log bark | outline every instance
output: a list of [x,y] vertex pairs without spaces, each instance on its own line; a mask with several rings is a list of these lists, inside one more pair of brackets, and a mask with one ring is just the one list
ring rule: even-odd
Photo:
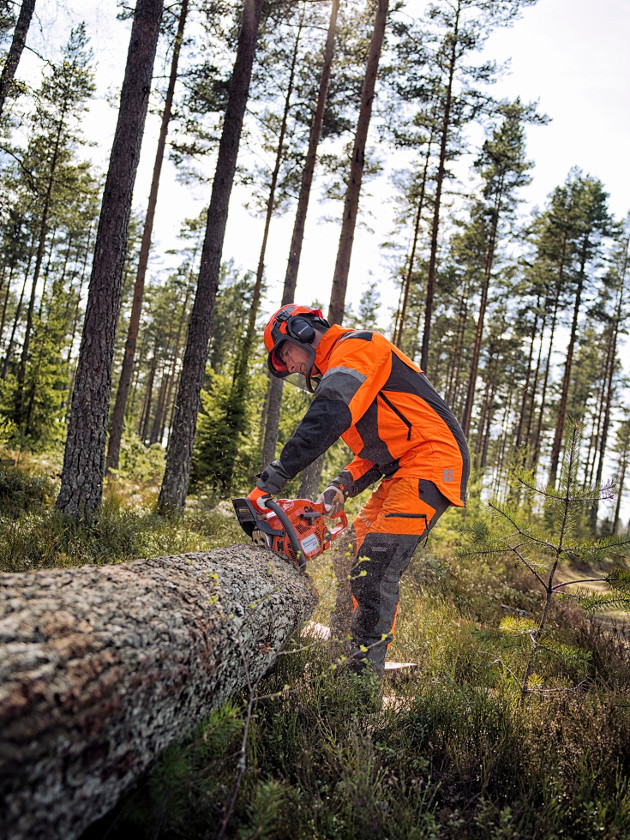
[[74,839],[115,804],[166,746],[185,737],[202,717],[266,671],[301,622],[309,617],[317,601],[308,577],[263,548],[238,545],[210,552],[134,561],[127,564],[46,570],[33,573],[0,575],[0,823],[2,835],[17,840]]

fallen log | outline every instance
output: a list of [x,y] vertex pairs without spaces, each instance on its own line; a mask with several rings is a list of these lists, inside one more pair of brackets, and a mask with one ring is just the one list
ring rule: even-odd
[[13,840],[74,839],[115,804],[167,745],[186,736],[202,716],[263,674],[298,627],[311,613],[317,600],[307,576],[263,548],[238,545],[210,552],[134,561],[127,564],[44,570],[28,574],[0,574],[0,837]]

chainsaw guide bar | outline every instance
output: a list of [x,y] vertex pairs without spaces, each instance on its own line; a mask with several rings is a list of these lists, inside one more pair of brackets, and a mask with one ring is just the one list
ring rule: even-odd
[[[265,547],[282,557],[296,563],[303,572],[307,562],[329,548],[331,544],[347,527],[347,517],[343,510],[334,517],[327,517],[323,503],[316,503],[306,499],[265,499],[266,509],[261,512],[257,510],[249,499],[242,497],[232,500],[238,521],[242,528],[255,544]],[[326,523],[326,518],[338,520],[337,524],[331,528]]]

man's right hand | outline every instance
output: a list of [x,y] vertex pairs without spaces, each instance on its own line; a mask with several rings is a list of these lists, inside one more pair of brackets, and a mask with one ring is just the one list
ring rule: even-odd
[[332,516],[338,515],[344,507],[345,501],[345,496],[338,486],[330,484],[317,499],[317,503],[323,503],[326,513]]
[[257,511],[262,513],[268,510],[265,501],[271,497],[267,491],[264,491],[257,487],[256,487],[248,494],[247,498],[252,504]]

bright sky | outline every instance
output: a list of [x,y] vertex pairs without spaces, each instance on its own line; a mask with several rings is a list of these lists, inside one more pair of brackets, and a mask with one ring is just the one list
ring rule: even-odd
[[533,201],[543,203],[547,194],[564,180],[571,165],[578,165],[584,172],[600,179],[610,193],[610,208],[620,218],[630,212],[630,168],[627,163],[630,140],[630,56],[628,49],[628,33],[630,29],[630,3],[626,0],[540,0],[535,6],[525,9],[520,20],[511,29],[495,31],[488,40],[488,51],[498,59],[511,58],[511,74],[498,87],[509,96],[520,95],[524,101],[539,100],[540,110],[551,117],[551,123],[544,127],[530,128],[528,134],[528,154],[535,161],[534,182],[528,191]]
[[[628,37],[630,29],[630,0],[539,0],[535,6],[526,8],[512,28],[497,30],[488,39],[486,54],[501,62],[510,59],[510,71],[494,88],[496,95],[539,102],[539,111],[552,119],[545,127],[528,127],[528,157],[535,162],[532,184],[521,191],[525,210],[543,206],[550,191],[564,182],[572,165],[601,180],[610,194],[610,210],[621,219],[630,211],[630,167],[627,162],[630,143],[630,91]],[[357,229],[349,282],[349,300],[356,304],[369,279],[382,281],[383,302],[393,307],[396,295],[387,278],[389,271],[382,258],[381,243],[388,236],[389,208],[379,201],[375,216],[368,220],[375,232]],[[314,287],[319,298],[327,305],[338,240],[339,222],[313,224],[311,216],[297,296],[312,297]],[[272,230],[272,248],[277,256],[268,258],[271,306],[280,298],[291,220],[276,225],[276,239]],[[233,227],[247,226],[247,218],[239,213]],[[411,0],[410,8],[424,6],[423,0]]]

